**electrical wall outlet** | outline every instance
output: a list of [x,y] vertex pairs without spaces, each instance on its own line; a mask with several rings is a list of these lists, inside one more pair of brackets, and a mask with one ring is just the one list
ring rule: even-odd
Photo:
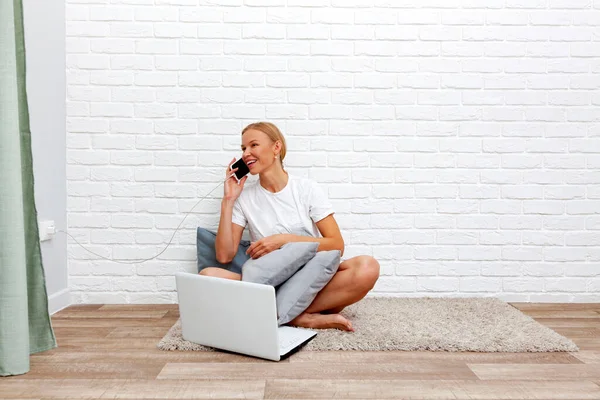
[[42,220],[44,221],[39,221],[38,226],[39,231],[40,241],[45,241],[50,240],[54,237],[55,233],[55,224],[53,220]]

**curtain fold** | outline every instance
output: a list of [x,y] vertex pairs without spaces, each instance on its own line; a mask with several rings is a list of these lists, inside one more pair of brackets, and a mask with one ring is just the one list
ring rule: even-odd
[[34,185],[28,105],[26,92],[25,53],[22,0],[0,1],[0,376],[25,374],[29,371],[29,355],[56,347],[56,342],[50,319],[44,271],[42,262],[34,194]]

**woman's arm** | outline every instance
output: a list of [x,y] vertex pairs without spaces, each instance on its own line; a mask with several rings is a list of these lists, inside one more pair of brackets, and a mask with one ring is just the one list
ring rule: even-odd
[[315,224],[323,237],[321,238],[288,234],[283,234],[285,243],[292,242],[296,242],[315,241],[320,243],[317,251],[340,250],[341,254],[343,255],[345,244],[338,225],[332,213],[329,215]]
[[279,248],[285,244],[291,242],[318,242],[319,244],[317,251],[339,250],[343,256],[345,244],[338,225],[333,215],[333,213],[316,223],[316,225],[323,237],[319,238],[314,237],[289,234],[279,234],[264,238],[256,242],[252,243],[246,252],[253,258],[257,258]]
[[224,264],[229,263],[234,258],[243,233],[244,227],[232,223],[233,211],[236,200],[240,195],[243,189],[247,176],[243,177],[238,184],[237,180],[232,175],[238,168],[230,169],[235,161],[234,157],[226,170],[226,180],[224,186],[224,194],[221,205],[221,210],[220,219],[215,242],[215,251],[217,261]]
[[223,199],[221,206],[221,213],[220,220],[215,241],[215,251],[217,261],[223,264],[229,263],[235,256],[244,228],[232,222],[233,205],[234,201]]

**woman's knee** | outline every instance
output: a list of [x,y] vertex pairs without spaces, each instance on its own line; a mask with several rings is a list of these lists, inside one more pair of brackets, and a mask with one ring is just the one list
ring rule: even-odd
[[199,275],[215,277],[228,279],[235,280],[241,280],[241,275],[221,268],[215,267],[206,267],[199,272]]
[[370,256],[359,256],[357,259],[357,265],[356,276],[357,282],[362,290],[367,292],[371,290],[374,286],[380,275],[380,265],[378,261],[374,258]]
[[218,268],[214,267],[206,267],[199,272],[199,275],[208,276],[216,276],[218,272]]

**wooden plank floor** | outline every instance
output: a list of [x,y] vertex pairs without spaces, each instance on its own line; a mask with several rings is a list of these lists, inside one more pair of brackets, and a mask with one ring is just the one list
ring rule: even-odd
[[600,399],[600,304],[512,304],[525,313],[577,343],[582,351],[571,353],[466,353],[432,352],[325,352],[301,351],[279,363],[222,352],[169,352],[156,349],[156,345],[178,318],[178,305],[73,305],[52,317],[59,348],[31,356],[31,369],[28,374],[0,379],[0,399],[323,399],[327,398],[352,399]]

